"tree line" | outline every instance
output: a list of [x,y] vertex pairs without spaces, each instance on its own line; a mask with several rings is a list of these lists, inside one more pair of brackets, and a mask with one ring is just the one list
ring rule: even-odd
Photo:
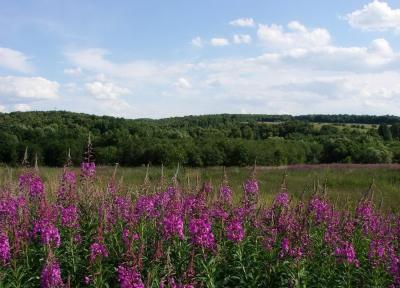
[[191,166],[210,166],[219,165],[234,166],[251,165],[256,158],[258,165],[280,165],[310,163],[381,163],[400,162],[400,118],[395,116],[341,115],[306,115],[302,116],[280,115],[241,115],[229,114],[177,117],[157,120],[147,119],[138,119],[134,120],[61,111],[27,112],[0,113],[0,163],[11,165],[19,165],[27,146],[31,156],[37,155],[40,164],[48,166],[62,166],[66,160],[68,151],[70,149],[73,163],[80,164],[89,132],[91,134],[96,162],[102,165],[110,165],[116,163],[127,166],[138,166],[146,163],[172,165],[179,163]]

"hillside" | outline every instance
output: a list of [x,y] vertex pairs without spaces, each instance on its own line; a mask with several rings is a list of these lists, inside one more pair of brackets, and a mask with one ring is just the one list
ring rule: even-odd
[[25,147],[29,147],[30,156],[37,154],[41,165],[60,166],[64,164],[69,148],[75,164],[80,163],[89,132],[92,136],[96,159],[98,164],[112,164],[117,162],[127,166],[136,166],[146,163],[171,165],[178,163],[193,166],[229,165],[251,165],[256,158],[259,165],[283,165],[287,164],[348,162],[357,163],[383,163],[400,161],[400,117],[394,116],[348,115],[270,115],[228,114],[178,117],[155,120],[149,119],[128,119],[91,115],[61,111],[29,112],[0,113],[0,163],[15,165],[20,163]]

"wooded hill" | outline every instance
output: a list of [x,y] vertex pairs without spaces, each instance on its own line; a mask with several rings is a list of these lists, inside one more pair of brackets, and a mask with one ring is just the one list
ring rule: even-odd
[[279,165],[303,163],[381,163],[400,162],[400,116],[344,115],[272,115],[228,114],[176,117],[156,120],[148,119],[138,119],[134,120],[61,111],[25,112],[0,113],[0,163],[18,165],[21,161],[25,148],[29,148],[31,158],[37,153],[41,165],[63,166],[70,148],[74,164],[80,164],[89,132],[92,136],[96,162],[105,165],[117,163],[127,166],[135,166],[147,163],[171,165],[178,163],[191,166],[236,165],[251,165],[256,158],[259,165]]

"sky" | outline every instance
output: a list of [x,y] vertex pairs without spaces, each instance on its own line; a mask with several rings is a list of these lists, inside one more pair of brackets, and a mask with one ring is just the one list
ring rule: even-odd
[[43,110],[61,110],[131,118],[160,118],[174,116],[227,113],[298,114],[387,114],[400,115],[400,1],[318,0],[289,1],[241,0],[204,0],[200,1],[172,0],[121,1],[85,0],[56,1],[52,0],[18,1],[0,1],[0,112]]

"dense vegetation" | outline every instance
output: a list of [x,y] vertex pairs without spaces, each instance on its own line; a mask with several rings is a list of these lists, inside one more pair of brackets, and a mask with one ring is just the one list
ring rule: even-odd
[[62,166],[70,149],[74,164],[78,163],[83,151],[84,143],[91,132],[97,163],[102,164],[119,163],[126,166],[138,166],[146,163],[171,165],[180,163],[191,166],[232,165],[250,165],[256,160],[259,165],[281,165],[299,163],[387,163],[400,161],[400,117],[393,116],[343,115],[309,115],[301,116],[279,115],[217,115],[180,117],[157,120],[145,119],[129,120],[125,119],[57,111],[51,112],[33,112],[0,114],[0,162],[16,166],[20,161],[27,146],[33,158],[36,153],[40,164],[50,166]]
[[271,195],[272,201],[264,202],[260,196],[263,187],[253,172],[244,183],[243,189],[234,191],[226,175],[214,188],[210,182],[185,185],[175,177],[170,181],[162,176],[151,183],[147,176],[138,189],[131,189],[113,173],[99,178],[95,164],[88,156],[81,165],[80,177],[68,166],[59,170],[59,177],[53,177],[44,182],[41,169],[24,168],[17,181],[8,181],[0,189],[0,287],[38,287],[45,288],[78,287],[164,288],[226,287],[400,287],[400,217],[398,213],[386,213],[374,205],[372,186],[356,204],[355,210],[346,205],[337,206],[329,197],[325,188],[319,186],[297,200],[289,192],[284,178],[279,189]]

